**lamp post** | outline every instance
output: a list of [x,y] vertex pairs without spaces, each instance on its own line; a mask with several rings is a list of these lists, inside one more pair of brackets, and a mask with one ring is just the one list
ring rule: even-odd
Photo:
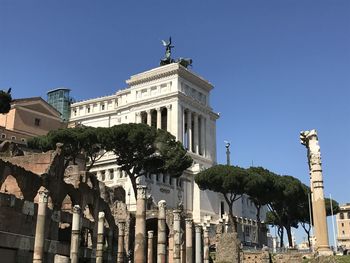
[[227,161],[227,165],[230,165],[230,148],[229,150],[230,146],[230,142],[226,141],[223,142],[225,142],[226,152]]

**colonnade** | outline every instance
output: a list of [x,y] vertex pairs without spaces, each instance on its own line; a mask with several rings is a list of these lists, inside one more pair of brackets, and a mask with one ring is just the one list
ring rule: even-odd
[[[180,263],[193,263],[194,259],[196,263],[202,262],[209,263],[209,230],[199,225],[194,225],[191,218],[185,218],[185,229],[181,230],[182,210],[172,210],[173,222],[172,234],[167,237],[167,215],[166,202],[163,200],[158,203],[157,247],[157,251],[153,250],[154,231],[150,231],[146,232],[146,186],[137,186],[137,207],[135,228],[134,263],[153,263],[153,259],[157,258],[156,263],[163,263],[169,262]],[[46,214],[48,199],[48,191],[39,191],[39,204],[35,240],[33,262],[38,263],[44,262],[44,249]],[[72,225],[70,255],[70,263],[79,262],[79,249],[81,226],[81,217],[82,215],[80,206],[75,205],[72,210]],[[111,237],[111,230],[106,234],[105,227],[105,216],[104,212],[99,212],[98,217],[97,228],[96,263],[100,263],[104,262],[104,246],[108,234],[108,252],[113,255],[112,248],[113,232]],[[121,263],[125,262],[126,256],[124,244],[125,240],[125,222],[121,220],[118,224],[118,243],[116,257],[116,262]],[[193,229],[195,227],[195,246],[193,246]],[[113,260],[110,256],[108,259]]]
[[136,113],[136,123],[143,123],[156,128],[159,129],[165,129],[163,130],[171,131],[171,115],[172,105],[166,105],[168,106],[159,107],[152,109],[150,109]]

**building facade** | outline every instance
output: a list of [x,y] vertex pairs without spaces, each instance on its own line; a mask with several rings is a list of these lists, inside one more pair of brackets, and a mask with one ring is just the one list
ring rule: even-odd
[[344,205],[340,205],[340,209],[338,214],[336,216],[337,225],[338,233],[337,237],[338,247],[341,247],[348,250],[350,249],[350,203],[348,203]]
[[64,125],[60,117],[60,113],[40,97],[16,99],[11,102],[11,110],[6,114],[0,114],[0,141],[10,140],[19,144],[26,144],[28,138],[47,134],[51,130],[62,128]]
[[[166,65],[131,76],[126,82],[128,87],[118,91],[112,95],[78,102],[71,104],[71,114],[69,126],[73,126],[79,124],[96,127],[109,127],[124,123],[144,123],[154,127],[164,129],[174,135],[178,141],[182,142],[188,153],[194,160],[192,167],[186,170],[180,178],[175,179],[165,175],[153,175],[149,178],[141,178],[140,184],[147,185],[149,198],[155,204],[161,200],[166,200],[167,206],[175,208],[181,203],[186,212],[192,214],[194,222],[216,222],[227,215],[228,208],[222,195],[209,191],[201,191],[194,181],[194,175],[200,171],[216,164],[216,121],[220,116],[212,110],[210,103],[210,93],[213,87],[208,81],[177,63]],[[121,171],[115,164],[115,155],[106,153],[95,165],[90,171],[95,173],[98,179],[105,182],[107,186],[122,185],[126,192],[126,203],[132,212],[136,209],[135,199],[131,184],[126,174]],[[236,202],[234,209],[236,215],[241,218],[243,235],[246,240],[250,240],[256,237],[256,232],[251,230],[256,213],[255,207],[247,197]]]

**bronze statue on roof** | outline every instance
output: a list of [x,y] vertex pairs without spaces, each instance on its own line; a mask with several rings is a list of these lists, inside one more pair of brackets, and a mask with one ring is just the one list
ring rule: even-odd
[[159,61],[161,66],[173,63],[175,62],[180,64],[184,67],[187,68],[188,66],[192,66],[192,59],[186,58],[181,58],[181,57],[175,60],[171,58],[171,49],[174,48],[174,45],[172,45],[172,41],[170,36],[168,41],[162,40],[162,43],[165,48],[165,57]]

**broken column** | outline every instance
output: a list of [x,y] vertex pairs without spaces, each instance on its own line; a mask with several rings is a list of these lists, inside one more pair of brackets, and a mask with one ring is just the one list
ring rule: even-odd
[[159,211],[158,212],[158,229],[157,250],[157,263],[165,263],[166,261],[166,251],[167,253],[166,244],[167,237],[166,234],[166,201],[162,200],[158,202],[158,207]]
[[173,226],[173,242],[174,244],[173,249],[174,247],[173,256],[173,263],[180,263],[181,261],[181,228],[180,224],[181,214],[181,210],[173,210],[174,221]]
[[308,156],[308,160],[310,175],[310,184],[312,204],[312,210],[314,226],[314,231],[316,239],[316,252],[320,255],[332,255],[332,251],[329,247],[328,233],[326,217],[325,203],[324,199],[323,180],[321,163],[321,159],[320,148],[318,140],[317,132],[315,129],[310,131],[302,131],[300,134],[301,144],[305,145],[308,151],[307,156]]
[[209,242],[210,244],[209,237],[209,228],[206,226],[204,229],[203,241],[204,245],[204,249],[203,262],[205,263],[209,263]]
[[188,218],[185,220],[186,230],[186,263],[193,263],[193,244],[192,246],[193,230],[192,226],[193,222],[192,219]]
[[145,263],[146,261],[145,252],[146,244],[146,191],[147,187],[142,185],[138,185],[137,188],[136,214],[135,239],[134,258],[134,262],[137,263]]
[[118,225],[118,246],[117,259],[117,263],[124,263],[124,245],[125,227],[125,222],[121,221],[120,221]]
[[202,249],[201,232],[201,226],[199,225],[195,225],[195,244],[196,248],[195,255],[195,263],[202,263]]
[[72,223],[71,242],[70,255],[71,263],[78,263],[79,259],[79,255],[80,227],[80,215],[81,209],[79,205],[75,205],[72,210],[73,210]]
[[153,263],[153,234],[154,234],[152,230],[151,230],[149,231],[148,232],[148,248],[147,259],[147,263]]
[[102,263],[103,261],[103,250],[104,232],[104,222],[105,216],[104,212],[99,212],[98,217],[98,227],[97,238],[96,257],[96,263]]
[[39,191],[39,197],[38,208],[37,217],[36,228],[34,245],[33,262],[34,263],[44,262],[43,261],[44,250],[45,232],[45,228],[46,214],[48,199],[48,190],[44,189]]

